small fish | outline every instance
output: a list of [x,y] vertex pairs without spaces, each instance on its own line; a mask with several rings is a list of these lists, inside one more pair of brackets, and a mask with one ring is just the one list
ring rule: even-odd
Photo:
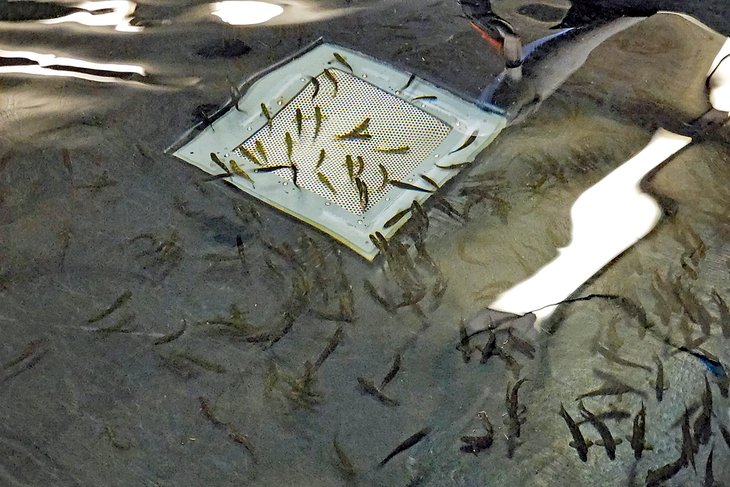
[[473,163],[473,161],[471,162],[466,162],[456,163],[449,165],[442,165],[436,164],[436,167],[438,167],[442,169],[460,169],[469,165]]
[[580,400],[587,397],[594,397],[610,395],[622,395],[628,393],[634,393],[643,397],[645,396],[644,392],[622,383],[614,383],[610,384],[607,384],[599,388],[577,396],[575,400]]
[[705,391],[702,398],[702,409],[693,426],[694,434],[694,445],[700,445],[705,444],[709,441],[711,434],[711,420],[713,412],[713,406],[712,393],[706,376],[705,378]]
[[389,175],[387,170],[383,164],[379,164],[379,168],[382,178],[382,182],[378,189],[378,191],[382,190],[387,184],[389,180]]
[[395,355],[393,363],[389,371],[383,379],[380,386],[380,389],[383,389],[388,383],[392,381],[400,370],[401,362],[401,356],[399,353]]
[[416,77],[415,73],[412,73],[409,78],[407,82],[400,90],[401,91],[403,91],[407,89],[412,83],[416,78]]
[[371,135],[366,133],[367,129],[368,130],[371,119],[370,117],[367,117],[359,124],[349,132],[342,134],[336,135],[336,139],[360,139],[364,138],[368,139],[371,138]]
[[411,99],[414,101],[418,100],[429,101],[434,101],[438,99],[437,96],[431,95],[420,95],[422,96],[418,96]]
[[691,355],[697,358],[715,377],[720,378],[726,378],[727,374],[723,365],[716,359],[707,355],[706,353],[702,353],[691,350],[681,345],[678,349]]
[[436,190],[438,190],[440,188],[438,184],[431,178],[428,176],[424,174],[420,174],[420,177],[430,185]]
[[341,64],[347,68],[353,73],[353,69],[343,56],[336,52],[333,53],[333,54],[336,60]]
[[534,359],[534,354],[536,350],[533,344],[528,341],[521,338],[513,334],[512,328],[508,328],[508,343],[516,350],[524,355],[530,359]]
[[231,170],[237,175],[242,177],[248,181],[253,185],[254,183],[253,179],[233,160],[230,160],[229,163],[231,167]]
[[496,347],[495,350],[496,355],[505,362],[505,364],[511,371],[514,377],[518,377],[521,370],[521,366],[518,361],[507,352],[504,348],[500,347]]
[[729,449],[730,447],[730,432],[724,424],[720,423],[719,424],[719,428],[721,432],[723,438]]
[[395,315],[396,313],[396,308],[392,304],[379,294],[372,283],[366,279],[364,281],[364,286],[366,291],[384,310],[390,314]]
[[320,354],[315,362],[313,366],[314,371],[317,371],[324,362],[338,346],[342,339],[343,333],[343,327],[339,326],[329,341],[325,348]]
[[292,177],[292,181],[293,185],[299,189],[300,189],[299,185],[298,184],[298,173],[299,171],[297,165],[293,164],[291,165]]
[[584,406],[581,400],[579,404],[580,411],[582,416],[587,419],[600,435],[602,439],[603,445],[606,450],[609,459],[614,461],[615,457],[616,445],[622,441],[614,439],[608,427]]
[[481,356],[480,363],[484,364],[488,362],[489,358],[493,356],[496,350],[496,336],[492,329],[487,328],[486,332],[487,334],[487,340],[481,349]]
[[338,90],[338,82],[336,77],[334,73],[329,69],[324,69],[324,73],[327,79],[333,84],[333,88],[332,97],[336,97]]
[[451,154],[459,151],[467,147],[473,143],[477,138],[478,132],[478,130],[475,130],[466,140],[463,144],[456,149],[450,152],[449,154]]
[[[256,165],[258,166],[262,166],[263,165],[255,155],[248,149],[244,147],[239,147],[240,150],[242,154],[250,160]],[[255,143],[259,144],[260,142],[258,141]],[[261,146],[262,148],[263,150],[263,146]]]
[[704,487],[715,487],[714,475],[713,470],[713,464],[714,444],[707,458],[705,470],[705,474]]
[[641,404],[641,408],[634,418],[633,423],[632,435],[630,441],[630,443],[634,453],[635,459],[640,459],[645,448],[645,431],[646,417],[644,404],[642,400]]
[[358,155],[356,158],[358,164],[358,168],[355,172],[355,177],[359,177],[364,171],[365,167],[365,165],[363,157]]
[[333,439],[333,447],[338,458],[339,462],[339,466],[342,471],[349,477],[356,475],[356,471],[354,465],[339,444],[338,444],[336,436]]
[[521,425],[523,421],[519,416],[519,408],[518,391],[522,384],[529,379],[523,378],[516,382],[514,386],[510,388],[511,384],[508,382],[506,397],[506,403],[509,422],[509,436],[513,436],[519,438],[521,433]]
[[314,168],[315,172],[321,166],[324,161],[326,155],[325,150],[326,149],[321,149],[320,151],[318,160]]
[[567,412],[561,402],[560,409],[560,414],[564,419],[569,429],[573,439],[569,444],[572,448],[576,449],[579,457],[583,462],[587,462],[587,454],[590,443],[586,441],[579,428],[571,416]]
[[228,173],[228,169],[225,165],[215,153],[211,152],[210,155],[211,160],[219,167],[225,172]]
[[245,255],[245,249],[243,241],[240,234],[236,236],[236,244],[239,261],[240,261],[245,274],[248,274]]
[[396,224],[399,221],[404,217],[411,211],[411,207],[409,207],[394,214],[389,220],[385,222],[384,227],[385,228],[389,228]]
[[719,322],[722,328],[723,337],[726,338],[730,337],[730,310],[727,304],[716,290],[712,288],[712,297],[716,304],[718,308],[719,312]]
[[683,413],[682,430],[682,458],[686,465],[687,461],[693,468],[696,472],[695,459],[695,455],[696,451],[693,438],[691,433],[690,420],[690,413],[685,406],[685,412]]
[[291,164],[292,162],[293,147],[294,143],[291,135],[288,131],[285,134],[285,141],[287,149],[287,155],[289,163]]
[[405,154],[410,151],[410,147],[406,145],[402,146],[396,147],[382,147],[374,148],[373,150],[381,153],[388,154]]
[[272,117],[265,103],[262,102],[260,106],[261,106],[261,109],[262,113],[266,119],[268,125],[270,130],[272,130]]
[[409,437],[400,444],[389,454],[379,463],[379,467],[383,467],[387,463],[394,457],[399,454],[405,451],[414,446],[425,438],[431,431],[431,427],[426,427],[414,434]]
[[[255,455],[254,447],[248,436],[242,433],[230,425],[227,425],[229,431],[228,435],[231,440],[243,446],[251,455]],[[254,458],[254,462],[256,461]]]
[[494,429],[485,411],[479,411],[478,416],[482,421],[487,434],[480,436],[462,436],[460,440],[465,444],[460,447],[460,450],[466,453],[471,453],[475,455],[491,446],[493,442]]
[[663,392],[668,389],[668,384],[664,377],[664,372],[663,365],[659,357],[654,353],[653,357],[657,370],[657,374],[655,384],[655,393],[657,401],[661,402],[663,398]]
[[337,192],[335,188],[327,176],[321,172],[317,172],[317,176],[320,181],[323,184],[333,193],[336,194]]
[[360,204],[363,209],[368,207],[369,199],[369,191],[367,185],[359,177],[355,178],[355,183],[358,190]]
[[648,366],[627,360],[622,358],[617,354],[613,351],[602,345],[598,345],[594,348],[598,353],[608,360],[617,364],[620,365],[647,370],[645,371],[650,372],[653,370]]
[[652,469],[648,470],[645,481],[646,483],[646,487],[658,487],[665,484],[665,482],[669,480],[677,474],[685,465],[683,457],[682,457],[657,469],[653,470]]
[[257,151],[261,156],[264,161],[264,162],[268,164],[268,159],[267,154],[265,150],[265,148],[263,144],[258,138],[255,142],[255,146]]
[[303,116],[302,112],[300,108],[297,108],[295,112],[295,118],[297,129],[298,136],[301,137],[303,120]]
[[354,162],[352,156],[348,154],[349,155],[346,155],[345,165],[347,169],[349,179],[354,182]]
[[320,88],[320,84],[319,80],[315,77],[310,77],[313,88],[312,101],[316,97],[318,93]]
[[181,336],[186,331],[187,324],[184,320],[181,329],[163,336],[153,342],[153,345],[159,345],[163,344],[168,343],[175,340]]
[[132,295],[131,291],[125,291],[108,308],[98,314],[87,320],[87,323],[91,324],[101,320],[111,314],[116,310],[126,304],[129,299],[131,299]]
[[319,105],[316,105],[314,110],[315,116],[315,125],[314,138],[316,139],[319,135],[322,123],[324,117],[322,113],[321,109]]
[[433,193],[433,190],[423,188],[404,182],[396,180],[388,180],[388,184],[389,184],[400,189],[410,190],[428,193]]
[[266,173],[271,172],[282,169],[290,169],[293,167],[290,165],[277,165],[273,166],[270,166],[262,167],[254,169],[254,172],[259,173]]
[[368,394],[372,396],[382,403],[388,406],[395,407],[399,405],[399,402],[387,396],[378,389],[373,382],[368,379],[361,377],[357,377],[357,380],[362,390]]

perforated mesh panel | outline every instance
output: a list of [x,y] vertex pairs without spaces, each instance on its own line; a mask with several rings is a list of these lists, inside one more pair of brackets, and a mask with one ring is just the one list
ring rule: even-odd
[[[319,91],[314,97],[315,85],[311,82],[285,106],[268,106],[273,117],[271,127],[265,125],[252,136],[244,140],[236,151],[239,156],[245,158],[240,149],[244,147],[256,155],[264,166],[290,165],[285,135],[288,131],[294,141],[291,160],[298,168],[298,183],[301,188],[317,194],[357,215],[361,215],[390,191],[393,186],[385,185],[379,163],[386,168],[389,178],[408,181],[408,176],[449,134],[452,127],[417,107],[372,85],[366,81],[341,70],[329,68],[337,80],[337,90],[323,72],[318,75]],[[351,155],[357,169],[357,156],[363,157],[364,165],[360,178],[368,188],[368,208],[362,206],[356,184],[351,180],[345,163],[347,155]],[[370,118],[368,133],[373,137],[367,140],[341,140],[336,135],[349,133],[366,118]],[[267,174],[258,173],[256,177],[277,177],[292,181],[291,169],[280,169]],[[319,106],[324,117],[319,133],[315,136],[315,106]],[[302,131],[299,135],[295,114],[298,107],[303,113]],[[401,154],[387,153],[376,150],[397,148],[408,146],[407,152]],[[255,146],[257,139],[265,147],[266,161]],[[315,171],[321,149],[325,149],[325,159],[321,166]],[[335,193],[317,176],[320,171],[334,187]],[[257,167],[251,162],[250,168]]]

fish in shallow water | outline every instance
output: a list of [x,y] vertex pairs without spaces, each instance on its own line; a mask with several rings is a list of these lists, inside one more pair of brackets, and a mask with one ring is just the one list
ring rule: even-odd
[[310,77],[313,88],[312,101],[316,97],[318,93],[320,88],[320,84],[319,80],[315,77]]
[[338,90],[338,81],[334,73],[329,69],[324,69],[324,73],[326,78],[332,83],[333,87],[332,97],[336,97]]
[[352,72],[353,72],[353,70],[351,66],[344,57],[340,54],[336,52],[333,53],[333,54],[336,60]]
[[317,172],[317,176],[320,181],[321,182],[334,194],[338,193],[337,192],[335,188],[327,176],[321,172]]
[[645,431],[646,417],[644,404],[642,400],[641,404],[641,408],[634,418],[633,423],[632,435],[630,441],[631,446],[636,460],[640,459],[645,448]]
[[608,458],[611,460],[615,460],[616,446],[622,441],[614,439],[608,427],[590,411],[586,409],[582,401],[579,401],[579,408],[582,416],[587,419],[600,435],[603,445],[606,450]]
[[324,116],[319,105],[317,105],[314,110],[315,116],[315,123],[314,138],[316,139],[318,136],[321,129],[321,127]]
[[286,143],[288,161],[290,164],[292,163],[293,147],[294,144],[293,139],[290,133],[286,131],[285,136],[285,145]]
[[295,112],[295,118],[297,130],[297,134],[301,137],[302,132],[303,120],[303,116],[302,112],[300,108],[297,108]]
[[346,133],[336,135],[336,139],[360,139],[364,138],[367,139],[371,138],[371,134],[367,133],[371,119],[370,117],[366,117],[364,120],[350,131]]
[[433,190],[428,189],[419,187],[408,183],[396,180],[388,180],[388,184],[389,184],[400,189],[410,190],[415,191],[429,193],[433,193]]
[[265,103],[262,102],[260,106],[261,108],[262,113],[264,116],[268,125],[270,130],[272,130],[272,118],[271,114],[268,109],[268,108]]
[[383,466],[387,463],[394,457],[399,454],[409,449],[417,444],[425,438],[431,431],[431,427],[426,427],[411,436],[405,440],[400,444],[389,454],[379,463],[379,468]]
[[560,415],[564,418],[573,439],[569,445],[576,450],[581,461],[587,462],[587,455],[588,449],[591,444],[589,441],[586,441],[578,426],[570,415],[566,411],[562,403],[560,404]]
[[664,376],[664,372],[663,365],[659,357],[655,353],[653,356],[656,365],[657,371],[656,379],[655,384],[655,393],[657,401],[661,402],[663,398],[663,393],[668,389],[669,385]]

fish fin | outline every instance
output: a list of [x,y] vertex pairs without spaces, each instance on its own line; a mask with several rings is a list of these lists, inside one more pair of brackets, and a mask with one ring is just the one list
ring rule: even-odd
[[594,443],[590,440],[587,439],[586,441],[585,439],[587,447],[590,447],[594,445]]
[[615,440],[615,444],[618,445],[622,443],[623,441],[624,440],[620,438],[616,438]]

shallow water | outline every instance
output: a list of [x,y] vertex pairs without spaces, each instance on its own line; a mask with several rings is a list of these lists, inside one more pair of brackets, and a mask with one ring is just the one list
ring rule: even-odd
[[[674,16],[654,16],[610,38],[532,114],[510,128],[439,192],[465,216],[453,219],[429,203],[425,246],[448,284],[443,297],[433,296],[439,273],[422,262],[416,274],[429,291],[420,303],[388,312],[366,292],[366,280],[394,304],[401,298],[392,271],[381,256],[371,264],[327,237],[219,181],[203,183],[204,173],[165,154],[163,150],[229,96],[230,84],[249,77],[322,36],[429,78],[468,98],[477,98],[504,65],[462,16],[456,2],[382,1],[292,2],[309,22],[234,26],[223,23],[200,2],[139,2],[132,21],[93,27],[76,23],[38,24],[61,13],[31,2],[3,15],[0,25],[0,298],[0,485],[561,485],[643,485],[648,472],[679,458],[684,408],[700,404],[707,370],[697,358],[665,344],[667,340],[727,360],[730,251],[727,214],[730,180],[727,126],[708,133],[644,178],[642,188],[659,201],[663,215],[651,232],[578,288],[572,296],[609,295],[561,305],[538,329],[520,320],[496,331],[496,343],[515,358],[520,370],[495,355],[482,365],[477,349],[467,362],[458,348],[462,318],[473,332],[489,324],[482,311],[500,294],[550,262],[571,239],[570,210],[576,198],[640,150],[659,126],[676,131],[708,109],[703,78],[729,30],[721,5],[690,10],[721,33],[715,35]],[[575,397],[602,386],[601,371],[614,375],[636,391],[585,399],[585,407],[597,414],[615,407],[630,417],[605,421],[615,438],[624,438],[611,462],[601,446],[590,447],[586,463],[580,461],[559,411],[562,403],[573,418],[581,418]],[[696,471],[684,467],[672,481],[677,485],[702,485],[711,450],[716,482],[730,482],[729,451],[720,429],[730,424],[730,411],[720,383],[710,377],[713,398],[712,437],[698,447]],[[493,6],[531,41],[551,32],[553,10],[521,8],[530,2],[504,1]],[[494,427],[494,444],[475,455],[462,452],[461,436],[485,434],[478,412],[485,411]],[[627,437],[643,401],[646,408],[646,440],[653,446],[636,462]],[[519,390],[521,434],[511,441],[504,392],[520,378],[528,378]],[[398,354],[401,369],[381,391],[395,403],[384,404],[362,390],[358,377],[380,384]],[[424,439],[380,468],[380,463],[402,440],[429,427]],[[307,382],[306,372],[339,329],[340,342]],[[668,387],[657,401],[655,355],[661,360]],[[508,330],[536,346],[532,359],[509,340]],[[417,230],[406,225],[395,238],[412,248]],[[334,438],[354,466],[350,473],[333,447]],[[613,350],[630,365],[613,363],[597,350]],[[586,423],[580,430],[594,442],[601,436]],[[57,56],[43,67],[31,53]],[[545,80],[526,63],[525,79]],[[485,344],[485,333],[474,336],[469,345]],[[236,246],[239,235],[245,257],[242,263]],[[119,299],[117,310],[98,316]],[[565,11],[568,1],[550,4]]]

